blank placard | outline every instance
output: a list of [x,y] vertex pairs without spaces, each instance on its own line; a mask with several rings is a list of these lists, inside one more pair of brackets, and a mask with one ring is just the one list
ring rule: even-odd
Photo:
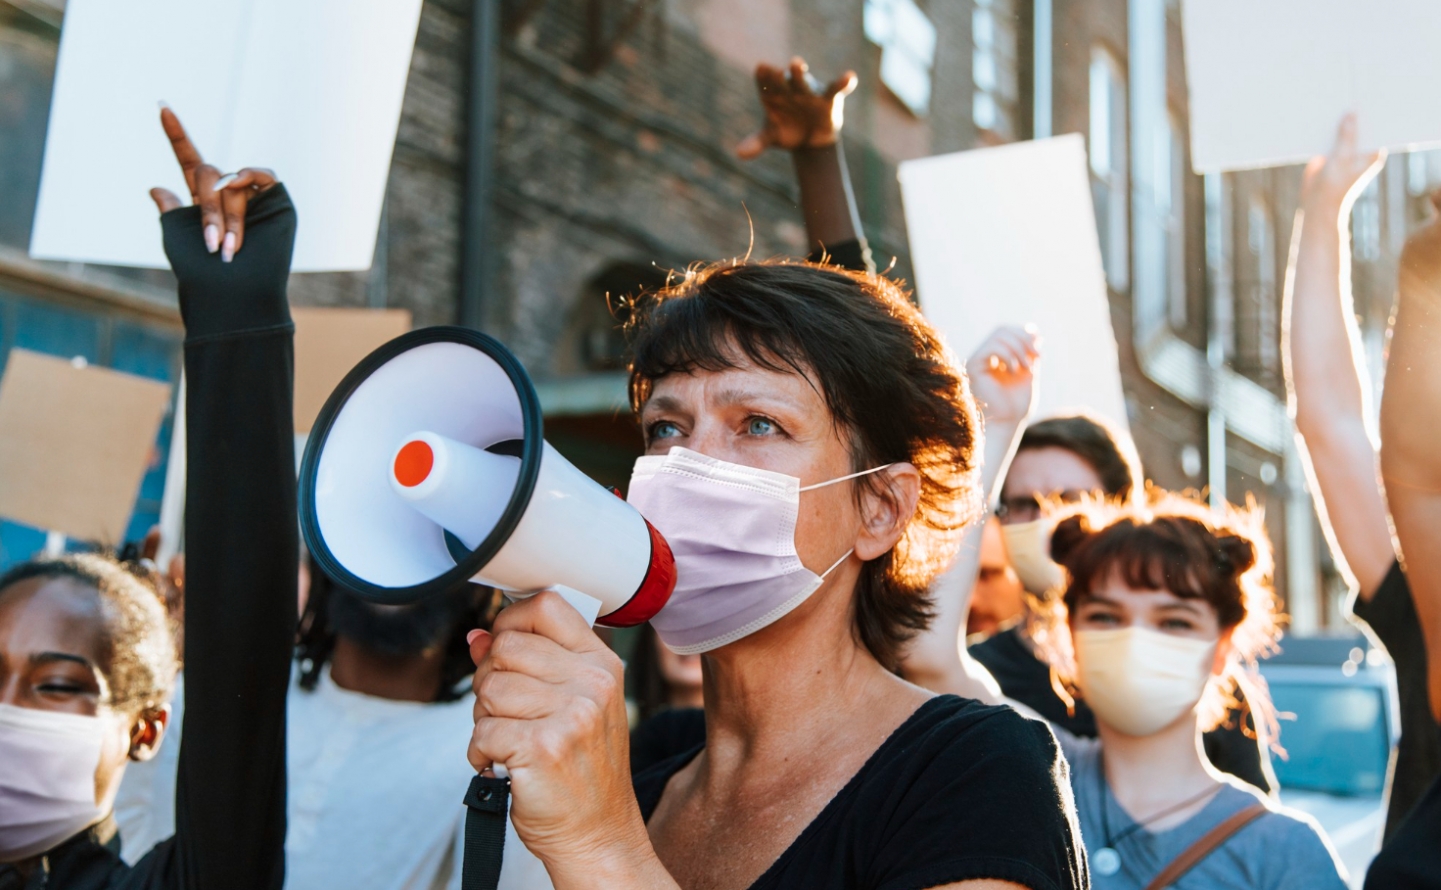
[[387,309],[295,307],[291,311],[295,326],[295,364],[294,421],[296,434],[308,434],[325,402],[347,373],[375,348],[411,330],[412,316],[408,309]]
[[1072,135],[939,156],[900,164],[900,177],[916,282],[923,312],[942,333],[960,361],[966,359],[997,326],[1036,324],[1043,339],[1039,376],[1038,417],[1084,407],[1105,416],[1126,430],[1128,423],[1089,186],[1083,137]]
[[170,386],[154,380],[18,349],[11,349],[0,391],[0,516],[40,529],[63,532],[69,537],[112,545],[121,544],[170,396]]
[[159,120],[159,101],[173,107],[206,160],[227,173],[247,165],[269,167],[286,183],[301,216],[293,264],[295,271],[362,270],[370,267],[422,0],[147,0],[141,4],[110,0],[69,0],[64,19],[40,189],[30,249],[39,258],[165,268],[157,214],[148,189],[161,185],[183,197],[189,194]]
[[1435,51],[1436,36],[1441,33],[1441,4],[1433,0],[1185,0],[1183,11],[1186,67],[1189,87],[1193,168],[1202,173],[1299,163],[1331,149],[1340,117],[1352,110],[1358,114],[1358,142],[1363,149],[1406,149],[1441,144],[1441,104],[1436,101],[1434,84],[1441,82],[1441,58]]

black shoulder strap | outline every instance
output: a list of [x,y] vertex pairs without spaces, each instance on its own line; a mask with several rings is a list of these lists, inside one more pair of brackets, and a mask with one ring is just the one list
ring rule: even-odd
[[509,779],[489,777],[477,775],[471,782],[464,799],[467,808],[461,890],[496,890],[502,866],[509,793]]

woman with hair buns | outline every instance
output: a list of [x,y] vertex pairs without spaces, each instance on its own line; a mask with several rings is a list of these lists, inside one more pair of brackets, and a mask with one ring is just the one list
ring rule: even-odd
[[1254,682],[1254,662],[1279,638],[1278,603],[1271,585],[1272,556],[1257,511],[1228,508],[1220,512],[1178,495],[1153,492],[1150,502],[1112,503],[1089,500],[1064,508],[1050,542],[1051,557],[1066,570],[1066,584],[1038,629],[1038,643],[1055,667],[1058,690],[1086,701],[1095,716],[1098,738],[1081,739],[1053,726],[1072,768],[1071,781],[1095,888],[1242,887],[1269,890],[1345,887],[1341,868],[1325,837],[1308,817],[1283,809],[1255,789],[1216,770],[1203,753],[1200,735],[1222,721],[1238,690],[1243,690],[1265,739],[1274,733],[1274,716],[1264,687]]

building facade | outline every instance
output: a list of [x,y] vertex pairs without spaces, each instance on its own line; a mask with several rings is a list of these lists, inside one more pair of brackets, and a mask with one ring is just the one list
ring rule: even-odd
[[[297,304],[409,307],[419,325],[458,320],[465,236],[480,240],[487,271],[471,316],[514,349],[538,381],[551,441],[604,483],[623,485],[640,444],[625,404],[622,349],[611,302],[696,261],[803,253],[805,241],[789,160],[778,153],[749,163],[736,159],[732,148],[762,121],[751,72],[756,64],[804,56],[821,80],[854,68],[862,85],[848,101],[844,145],[865,229],[879,263],[910,277],[896,166],[903,159],[1077,131],[1087,137],[1098,224],[1130,420],[1148,477],[1167,488],[1209,488],[1214,497],[1262,504],[1280,556],[1280,584],[1300,630],[1338,625],[1343,590],[1320,536],[1286,416],[1280,357],[1281,297],[1301,174],[1295,167],[1201,178],[1190,173],[1183,53],[1177,4],[1165,0],[499,0],[491,196],[484,233],[463,235],[470,145],[467,106],[475,0],[425,0],[374,263],[368,273],[298,275],[291,294]],[[36,262],[25,257],[64,0],[0,0],[0,351],[20,345],[175,379],[180,331],[166,274]],[[1398,251],[1441,167],[1432,155],[1396,156],[1356,207],[1354,271],[1357,301],[1377,385]],[[157,508],[168,427],[131,528],[142,531]],[[32,531],[6,527],[0,538],[10,559],[35,542]]]

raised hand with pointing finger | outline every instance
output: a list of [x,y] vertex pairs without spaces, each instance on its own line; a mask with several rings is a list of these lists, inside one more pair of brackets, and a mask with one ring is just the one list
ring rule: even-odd
[[[201,207],[204,240],[209,254],[219,252],[222,262],[230,263],[244,244],[246,210],[251,199],[275,185],[277,180],[273,172],[265,168],[247,167],[234,173],[224,174],[211,164],[205,163],[173,110],[164,105],[161,110],[161,122],[186,180],[192,203]],[[172,191],[158,187],[149,193],[162,214],[186,205]]]

